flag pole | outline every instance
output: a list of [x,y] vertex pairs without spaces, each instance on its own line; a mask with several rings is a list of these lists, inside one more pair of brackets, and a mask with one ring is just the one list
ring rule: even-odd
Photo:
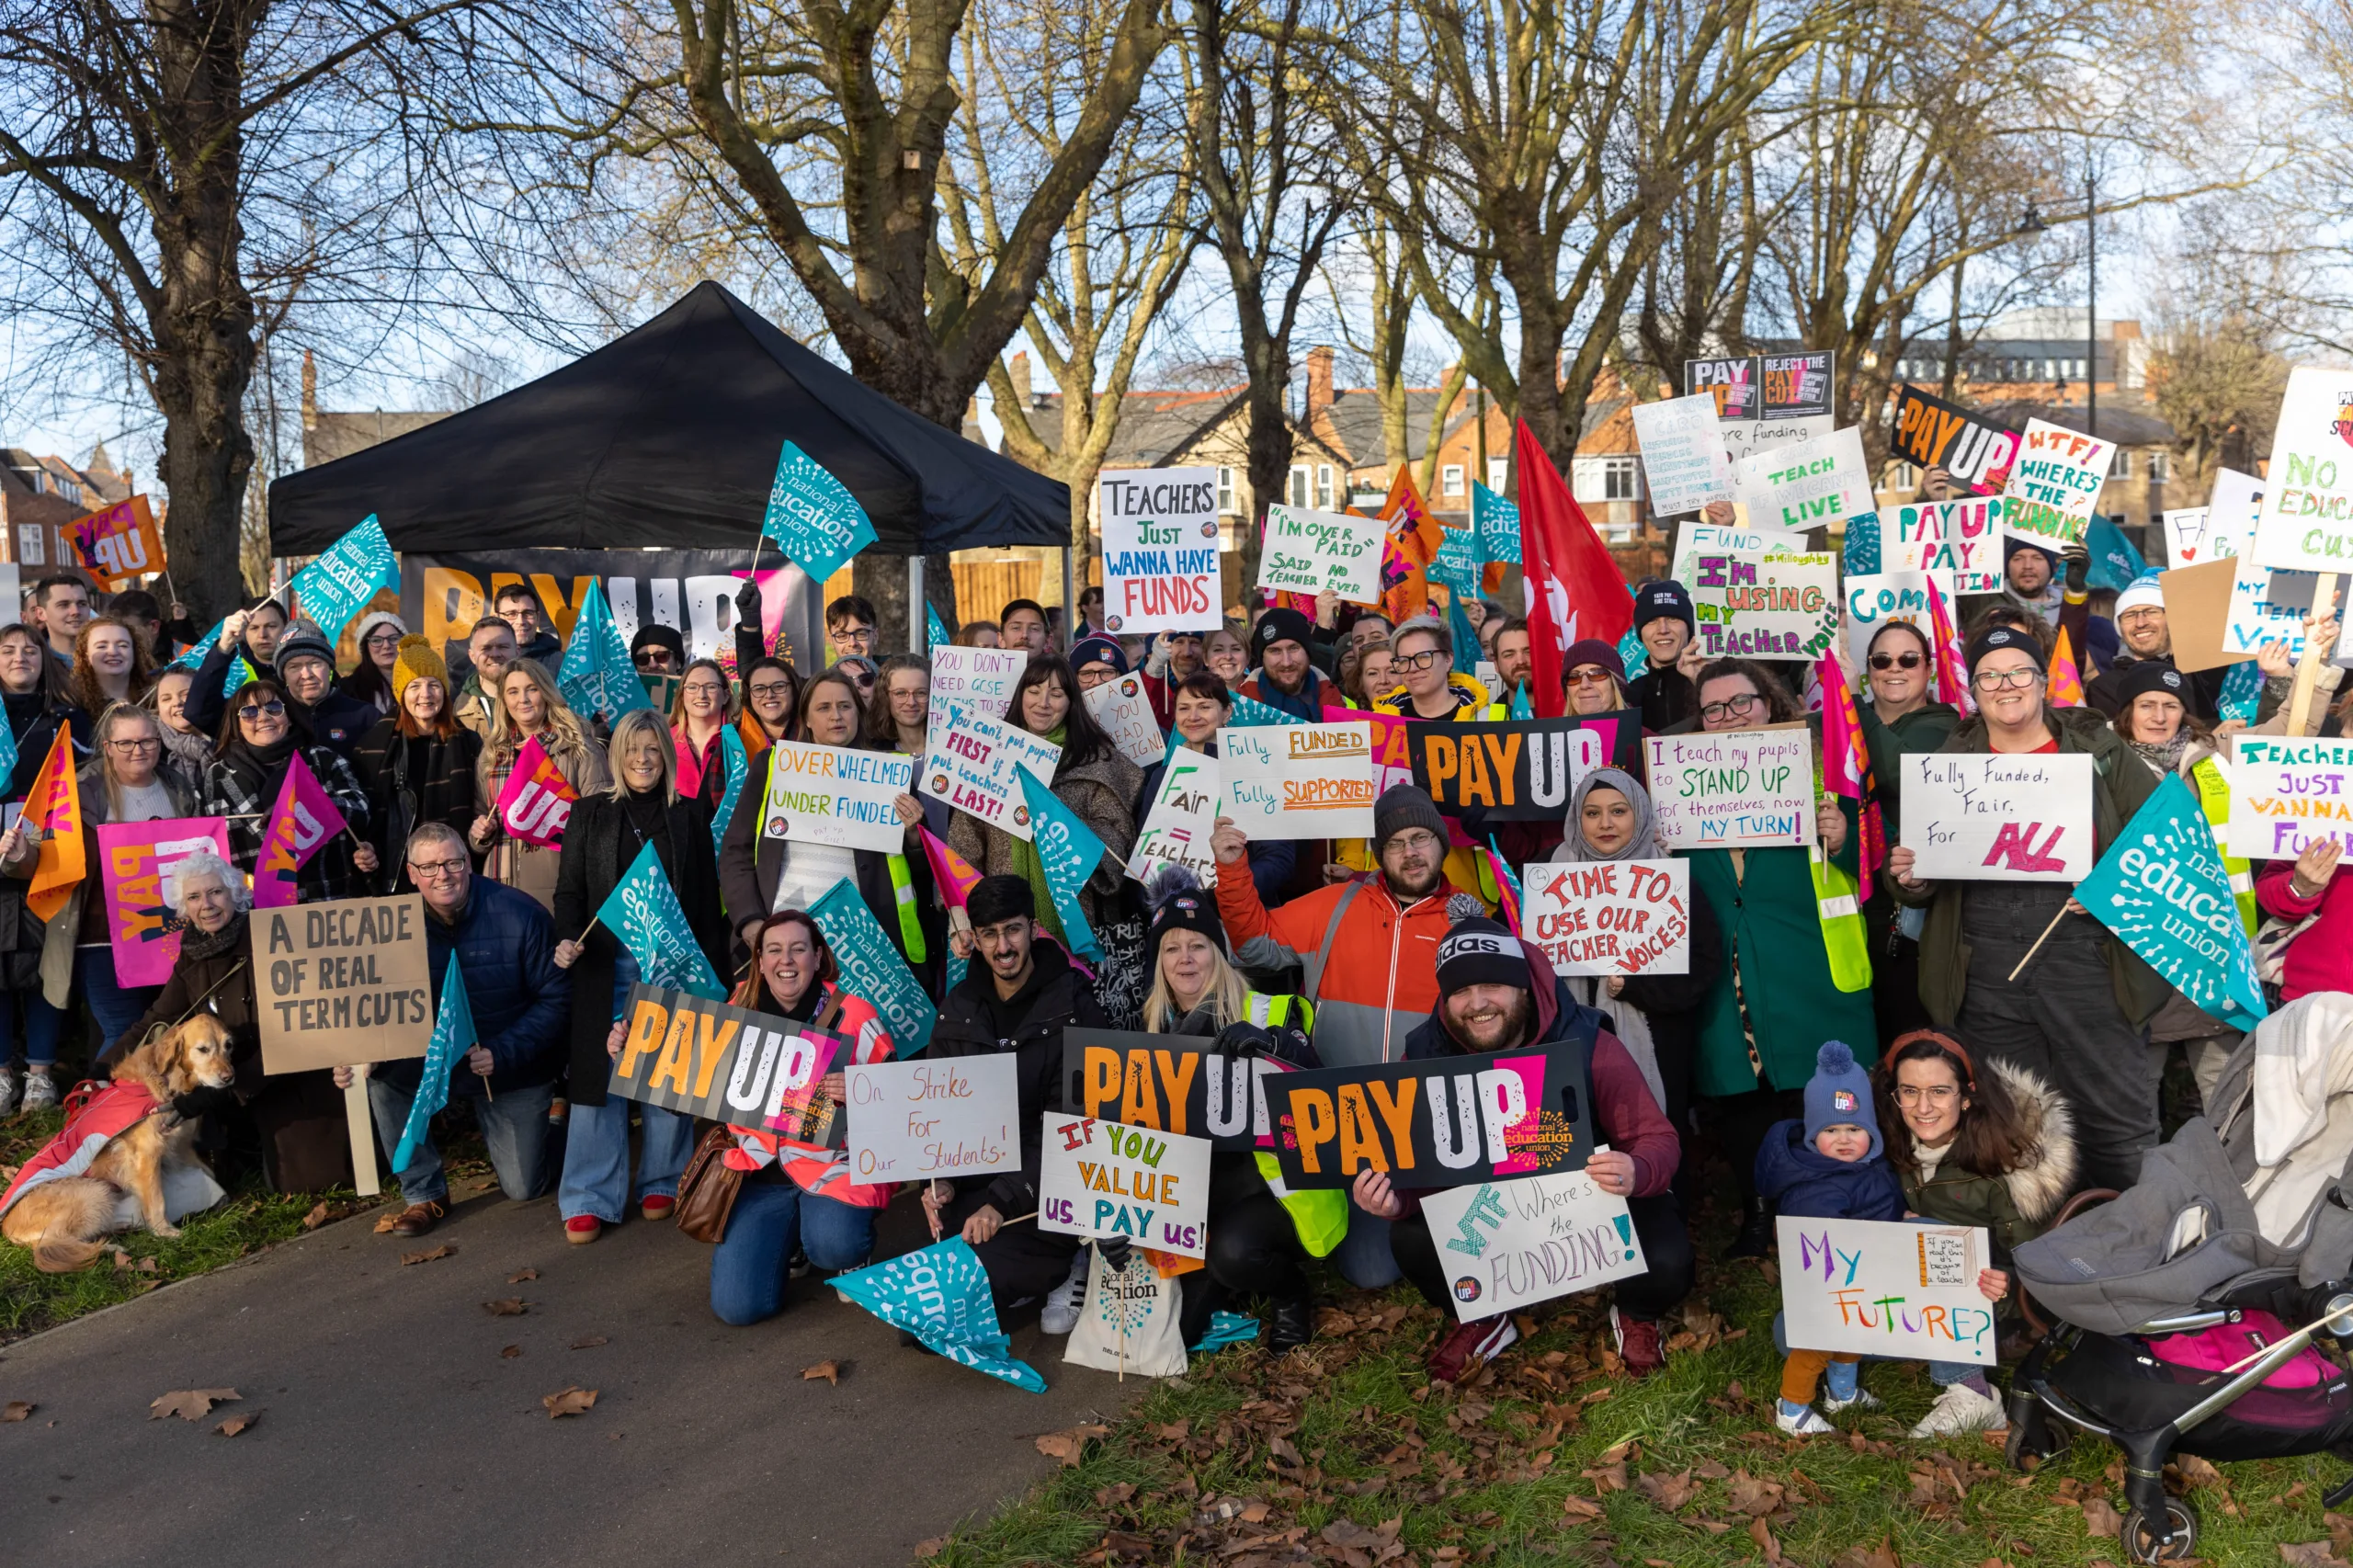
[[2008,982],[2015,983],[2018,976],[2069,911],[2064,904],[2006,978]]

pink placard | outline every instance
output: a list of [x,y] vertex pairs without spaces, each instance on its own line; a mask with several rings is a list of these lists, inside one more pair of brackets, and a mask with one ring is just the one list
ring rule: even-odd
[[180,955],[181,933],[174,881],[177,864],[198,849],[211,849],[225,862],[231,858],[224,818],[208,817],[99,824],[97,829],[104,905],[118,983],[127,988],[165,983]]

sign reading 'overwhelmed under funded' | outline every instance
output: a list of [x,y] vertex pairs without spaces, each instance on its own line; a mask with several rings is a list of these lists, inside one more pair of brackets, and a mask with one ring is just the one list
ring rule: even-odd
[[254,912],[250,925],[251,956],[265,1072],[273,1074],[423,1056],[432,1034],[434,1017],[423,900],[413,893],[404,897],[346,900]]

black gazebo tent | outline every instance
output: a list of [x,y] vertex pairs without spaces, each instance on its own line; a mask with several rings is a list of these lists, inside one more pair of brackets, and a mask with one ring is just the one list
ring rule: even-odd
[[1067,488],[911,413],[790,338],[722,286],[706,280],[660,315],[572,364],[476,407],[346,458],[278,479],[268,492],[273,553],[314,554],[372,511],[397,550],[481,552],[513,547],[749,549],[763,515],[781,442],[789,437],[856,494],[876,528],[881,551],[896,554],[1067,542]]

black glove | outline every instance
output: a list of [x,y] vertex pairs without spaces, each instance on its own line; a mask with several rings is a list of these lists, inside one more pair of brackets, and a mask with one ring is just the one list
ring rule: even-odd
[[746,578],[735,597],[739,619],[756,623],[761,614],[763,603],[761,591],[756,581]]
[[2079,542],[2066,546],[2063,553],[2064,567],[2064,587],[2071,594],[2082,594],[2087,588],[2089,558],[2087,547]]
[[1483,807],[1467,804],[1459,808],[1454,816],[1465,835],[1476,842],[1483,839],[1486,835],[1488,810]]
[[1123,1272],[1131,1259],[1131,1241],[1125,1235],[1097,1239],[1094,1244],[1108,1267]]
[[174,1112],[182,1121],[193,1121],[209,1113],[226,1112],[238,1103],[233,1090],[228,1087],[199,1086],[174,1097],[171,1103]]

